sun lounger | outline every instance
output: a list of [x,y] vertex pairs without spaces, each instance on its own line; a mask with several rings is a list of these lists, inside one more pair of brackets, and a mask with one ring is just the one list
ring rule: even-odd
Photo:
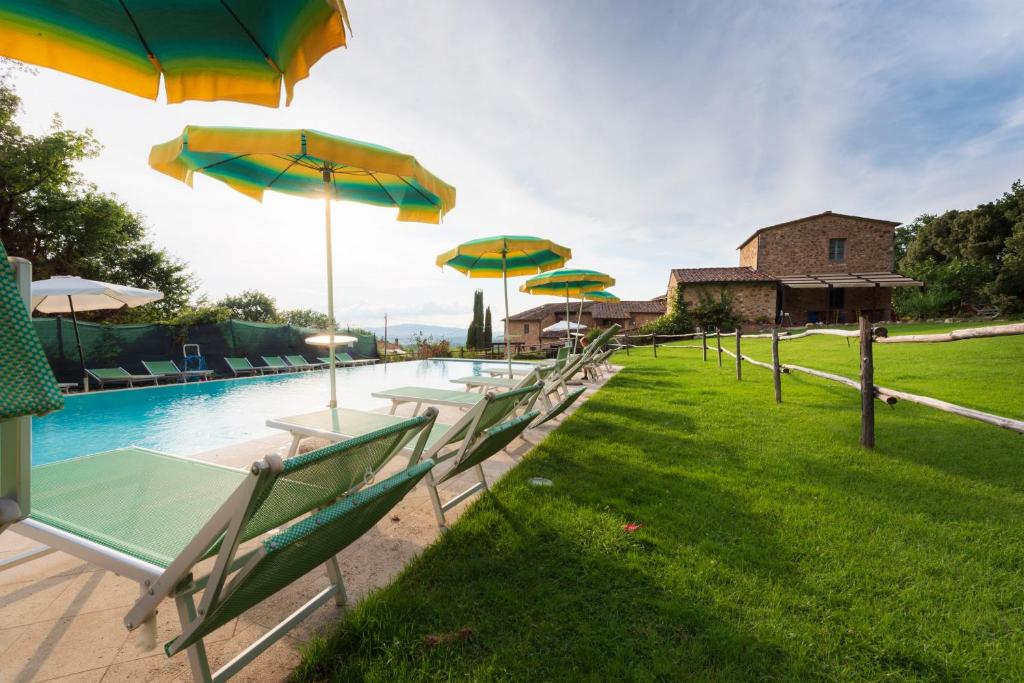
[[264,374],[269,371],[277,372],[271,368],[253,366],[248,358],[238,357],[224,357],[224,360],[235,377],[259,374]]
[[532,384],[545,379],[557,369],[553,366],[535,365],[527,375],[518,378],[498,377],[487,375],[462,377],[450,380],[452,383],[464,385],[467,392],[477,388],[481,391],[488,389],[513,389]]
[[[129,630],[154,628],[157,609],[165,598],[174,598],[182,631],[163,647],[169,657],[186,650],[194,681],[226,680],[331,598],[341,607],[347,602],[336,555],[381,519],[434,465],[433,460],[419,461],[437,411],[428,411],[424,415],[396,422],[388,428],[285,460],[271,454],[243,471],[132,447],[40,466],[33,470],[32,515],[13,528],[20,534],[139,582],[140,595],[123,620]],[[318,566],[325,566],[330,584],[215,673],[211,673],[202,639]],[[384,464],[414,440],[407,468],[378,484],[367,485]],[[270,533],[274,534],[247,548],[239,545]],[[29,560],[16,556],[8,567]],[[197,568],[208,557],[216,561]],[[194,596],[203,591],[198,607]]]
[[462,409],[468,409],[474,406],[485,397],[480,393],[468,392],[464,390],[450,390],[413,386],[405,386],[372,393],[372,397],[390,400],[392,404],[390,414],[394,414],[399,406],[408,403],[414,403],[413,415],[417,414],[423,405],[430,405],[454,407]]
[[[439,526],[445,527],[444,512],[487,485],[481,462],[503,448],[540,415],[529,409],[541,388],[540,383],[501,393],[487,393],[460,419],[452,425],[436,423],[427,436],[423,456],[440,462],[455,458],[457,463],[469,463],[466,468],[475,467],[479,481],[466,491],[446,503],[441,502],[436,482],[428,476],[426,480]],[[269,420],[267,426],[291,432],[293,439],[290,453],[296,452],[303,437],[315,437],[335,441],[342,441],[365,434],[402,420],[398,417],[374,412],[336,408],[301,415]],[[515,424],[516,431],[499,431],[509,439],[492,451],[486,451],[502,440],[496,434],[485,432],[510,420],[517,420],[527,418]],[[513,417],[516,411],[525,405],[528,412],[518,418]],[[475,449],[491,436],[484,451]]]
[[340,362],[347,364],[363,365],[374,364],[378,362],[378,359],[373,358],[367,359],[356,359],[354,358],[346,352],[335,352],[335,358]]
[[207,379],[212,374],[212,370],[199,370],[183,371],[171,360],[164,361],[142,361],[143,365],[150,374],[156,376],[160,379],[165,379],[172,378],[179,382],[184,382],[190,379]]
[[298,370],[311,370],[323,367],[323,363],[315,363],[315,364],[307,362],[303,356],[299,355],[285,355],[284,358],[290,366]]
[[112,368],[103,368],[87,369],[86,372],[92,379],[99,383],[101,389],[105,388],[108,384],[113,385],[122,385],[132,388],[137,383],[142,383],[151,382],[155,385],[158,384],[159,377],[154,374],[133,374],[120,367],[114,367]]
[[266,365],[265,367],[277,372],[289,372],[295,370],[294,366],[290,365],[284,361],[284,359],[279,356],[260,356]]
[[[338,367],[354,366],[359,364],[357,361],[350,359],[346,361],[341,358],[339,354],[335,354],[335,365]],[[318,360],[325,366],[330,366],[330,356],[318,357]]]

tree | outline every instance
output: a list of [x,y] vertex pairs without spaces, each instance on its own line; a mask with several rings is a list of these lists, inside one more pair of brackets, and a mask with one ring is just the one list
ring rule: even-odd
[[270,323],[280,322],[281,320],[276,309],[276,303],[274,298],[263,292],[256,290],[245,290],[240,295],[226,296],[216,304],[230,310],[232,318],[251,322]]
[[483,294],[482,290],[476,290],[474,293],[473,318],[467,330],[466,348],[474,350],[484,347],[484,317]]
[[11,256],[21,256],[32,261],[37,280],[57,275],[72,275],[162,291],[164,300],[136,309],[126,309],[115,313],[99,312],[91,316],[107,320],[158,320],[172,317],[186,308],[196,285],[186,266],[149,242],[144,217],[86,181],[76,169],[76,163],[96,156],[101,148],[89,130],[82,133],[66,130],[56,115],[49,131],[39,136],[26,134],[15,121],[21,102],[4,73],[0,72],[0,238]]
[[926,283],[925,291],[912,288],[898,289],[894,295],[894,306],[900,314],[915,317],[931,317],[956,314],[969,304],[994,302],[1006,311],[1024,309],[1024,186],[1018,179],[1001,198],[969,210],[952,210],[939,215],[923,215],[897,232],[896,248],[897,264],[901,272]]
[[326,330],[328,323],[328,316],[324,313],[319,312],[312,309],[292,309],[279,312],[279,316],[282,321],[299,327],[310,328],[320,330]]
[[491,349],[493,340],[492,319],[491,310],[488,305],[485,312],[485,319],[483,333],[483,343],[482,345],[484,349]]

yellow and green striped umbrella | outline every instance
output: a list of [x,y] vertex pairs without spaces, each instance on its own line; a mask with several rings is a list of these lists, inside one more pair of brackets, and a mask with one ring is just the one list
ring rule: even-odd
[[504,341],[509,373],[511,377],[511,358],[508,331],[508,318],[509,314],[507,280],[509,276],[532,275],[560,268],[571,258],[572,250],[548,240],[531,236],[518,236],[501,235],[478,239],[461,244],[437,257],[436,264],[440,267],[449,266],[472,278],[503,278],[505,311],[504,326]]
[[295,83],[307,77],[312,66],[325,54],[346,44],[347,14],[343,0],[190,0],[186,2],[162,0],[0,0],[0,56],[58,70],[149,99],[156,99],[162,74],[168,104],[191,100],[227,100],[278,107],[282,82],[290,104]]
[[[332,339],[335,330],[331,233],[331,199],[398,208],[398,220],[436,223],[455,206],[455,189],[428,171],[412,156],[380,146],[310,130],[289,130],[187,126],[181,136],[152,148],[149,160],[151,167],[191,186],[194,174],[201,173],[221,181],[241,193],[258,200],[269,190],[300,196],[325,199],[325,233],[326,237],[328,332]],[[331,408],[336,406],[334,347],[330,344]]]
[[569,305],[570,297],[579,298],[587,294],[605,289],[615,284],[615,279],[607,274],[592,270],[584,269],[562,269],[541,274],[529,279],[520,287],[520,291],[526,293],[534,295],[565,296],[566,302],[567,344],[571,344],[571,337],[569,328]]
[[593,301],[607,303],[616,303],[622,301],[619,297],[608,291],[598,290],[600,291],[591,291],[581,293],[580,298],[587,301]]

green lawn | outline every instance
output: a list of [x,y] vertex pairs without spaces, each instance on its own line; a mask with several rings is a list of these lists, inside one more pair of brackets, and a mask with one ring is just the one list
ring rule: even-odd
[[[648,349],[617,358],[627,368],[571,417],[390,585],[364,601],[327,636],[312,643],[295,678],[350,680],[828,680],[1024,679],[1024,436],[913,405],[879,406],[876,451],[859,449],[859,398],[853,390],[807,377],[783,377],[784,405],[773,404],[770,372],[747,366],[739,383],[730,364],[702,363],[699,350],[661,350],[655,360]],[[878,382],[1022,418],[1024,337],[878,348]],[[784,361],[854,373],[857,353],[842,338],[814,338],[783,343]],[[535,489],[525,483],[533,475],[551,478],[555,486]],[[766,358],[767,347],[750,342],[750,355]],[[623,530],[626,523],[643,524],[634,534]]]

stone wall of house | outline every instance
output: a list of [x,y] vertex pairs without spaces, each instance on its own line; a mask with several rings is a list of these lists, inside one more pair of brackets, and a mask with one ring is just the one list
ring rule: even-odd
[[723,292],[727,292],[732,296],[732,308],[745,322],[752,323],[759,320],[770,322],[775,321],[776,305],[776,284],[772,282],[760,282],[756,283],[733,283],[698,285],[689,285],[684,288],[683,298],[692,308],[700,304],[703,295],[719,300]]
[[760,234],[749,241],[740,248],[740,261],[739,265],[757,269],[758,265],[758,256],[759,240]]
[[[741,265],[751,265],[744,262],[744,250],[749,251],[756,242],[756,268],[771,275],[811,273],[891,271],[894,266],[894,226],[889,223],[866,219],[859,219],[830,214],[764,231],[741,249]],[[829,240],[834,238],[845,239],[845,259],[841,262],[829,262]]]

